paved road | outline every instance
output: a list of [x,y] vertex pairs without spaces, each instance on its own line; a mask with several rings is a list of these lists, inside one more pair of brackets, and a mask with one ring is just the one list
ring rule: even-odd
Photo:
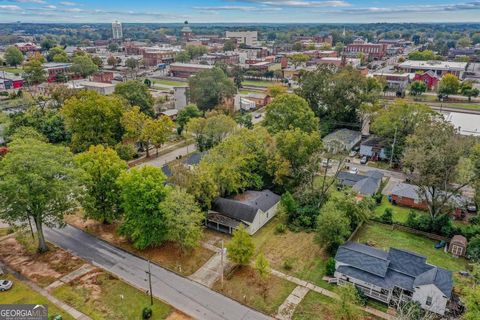
[[174,160],[179,156],[184,156],[196,150],[196,148],[195,144],[192,144],[187,146],[172,150],[171,152],[165,154],[158,157],[159,158],[154,158],[150,160],[139,165],[140,166],[150,165],[152,166],[161,167],[167,163],[168,163]]
[[[195,282],[177,275],[158,266],[151,265],[153,292],[155,296],[196,319],[217,320],[223,319],[234,320],[251,320],[255,319],[264,320],[271,318],[242,305]],[[45,229],[45,235],[47,240],[77,255],[117,276],[123,280],[139,288],[148,290],[148,284],[145,271],[147,267],[146,261],[116,248],[103,241],[97,239],[78,229],[68,226],[62,229]]]

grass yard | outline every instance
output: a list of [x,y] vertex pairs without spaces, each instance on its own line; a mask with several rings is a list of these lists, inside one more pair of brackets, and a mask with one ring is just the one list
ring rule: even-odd
[[287,228],[284,233],[276,233],[277,226],[285,222],[283,217],[277,216],[255,234],[253,237],[257,253],[263,252],[270,262],[271,267],[278,270],[310,282],[327,289],[332,289],[334,286],[321,279],[325,274],[325,265],[328,257],[325,253],[314,241],[315,233],[293,232]]
[[374,211],[374,215],[377,217],[381,216],[384,213],[385,209],[390,208],[393,210],[393,220],[394,222],[405,223],[407,220],[408,216],[411,211],[413,211],[419,214],[426,214],[425,212],[406,207],[398,206],[392,204],[388,201],[387,197],[384,196],[380,205],[375,207]]
[[12,233],[14,231],[10,228],[8,227],[6,228],[0,228],[0,237],[2,237]]
[[407,250],[427,257],[427,262],[434,265],[447,269],[454,272],[467,269],[467,261],[462,258],[453,258],[450,253],[446,253],[441,249],[435,249],[434,245],[436,242],[425,237],[398,230],[393,230],[392,227],[376,223],[370,223],[364,225],[355,236],[354,240],[363,243],[370,241],[374,242],[379,249],[387,250],[391,247]]
[[4,292],[0,292],[0,304],[44,304],[48,305],[48,310],[49,316],[62,315],[63,320],[71,320],[75,319],[67,313],[60,309],[44,297],[36,292],[16,278],[12,275],[8,275],[5,277],[1,277],[14,282],[13,283],[13,287],[8,291]]
[[301,302],[296,308],[292,318],[294,320],[328,320],[336,318],[335,317],[333,305],[337,302],[333,299],[313,291],[309,291]]
[[169,80],[162,79],[160,80],[154,80],[153,83],[154,85],[158,85],[175,86],[188,86],[188,84],[187,82],[183,82],[179,81]]
[[143,250],[136,249],[126,238],[118,235],[116,231],[118,227],[118,224],[105,225],[92,220],[88,220],[84,221],[82,217],[78,215],[71,215],[65,218],[66,222],[102,239],[116,246],[140,256],[170,270],[185,276],[188,276],[192,274],[213,256],[213,252],[200,246],[191,252],[184,252],[177,246],[173,243],[168,242],[158,247],[150,248]]
[[219,280],[214,284],[213,289],[242,303],[270,315],[276,314],[278,308],[290,294],[294,289],[297,286],[289,281],[270,275],[264,286],[257,272],[249,266],[246,266],[236,270],[230,279],[225,279],[223,289]]
[[23,69],[21,68],[5,67],[7,68],[0,68],[0,72],[4,71],[9,73],[18,74],[22,73],[23,71]]
[[[150,305],[150,299],[148,295],[142,292],[107,273],[100,271],[94,271],[69,284],[64,285],[55,289],[53,293],[56,297],[84,313],[95,320],[108,319],[124,320],[135,319],[141,319],[142,308]],[[172,308],[166,304],[158,300],[154,300],[152,319],[165,319],[172,312]]]

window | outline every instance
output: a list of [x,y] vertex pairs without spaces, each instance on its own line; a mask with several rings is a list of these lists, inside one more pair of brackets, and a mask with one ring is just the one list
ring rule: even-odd
[[431,306],[432,304],[432,297],[430,296],[428,296],[426,300],[426,304],[427,306]]

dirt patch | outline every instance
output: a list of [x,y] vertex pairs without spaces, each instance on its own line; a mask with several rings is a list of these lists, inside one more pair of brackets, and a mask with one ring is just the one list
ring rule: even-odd
[[189,316],[176,310],[175,310],[165,319],[168,320],[189,320],[194,319]]
[[27,250],[23,244],[18,241],[14,236],[1,242],[0,249],[0,259],[12,268],[26,277],[43,287],[48,285],[56,280],[80,267],[84,263],[81,259],[53,245],[48,244],[49,251],[43,254],[33,253]]
[[126,237],[118,235],[117,230],[120,224],[116,223],[108,224],[103,224],[93,220],[85,219],[79,213],[75,215],[69,215],[64,220],[69,224],[85,231],[119,247],[142,257],[173,271],[186,276],[191,275],[210,259],[215,253],[202,247],[199,247],[190,252],[183,252],[179,246],[171,242],[167,242],[161,246],[139,250],[133,247]]

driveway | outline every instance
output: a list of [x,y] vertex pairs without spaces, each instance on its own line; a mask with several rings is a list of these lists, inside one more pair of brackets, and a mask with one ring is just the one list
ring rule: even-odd
[[[186,278],[182,277],[152,263],[151,267],[153,292],[154,296],[196,319],[221,320],[219,319],[237,320],[272,319],[267,316],[251,309],[204,286]],[[145,272],[148,267],[147,261],[121,250],[82,231],[67,225],[64,229],[45,229],[45,236],[47,240],[104,269],[140,289],[148,290],[147,276]]]

